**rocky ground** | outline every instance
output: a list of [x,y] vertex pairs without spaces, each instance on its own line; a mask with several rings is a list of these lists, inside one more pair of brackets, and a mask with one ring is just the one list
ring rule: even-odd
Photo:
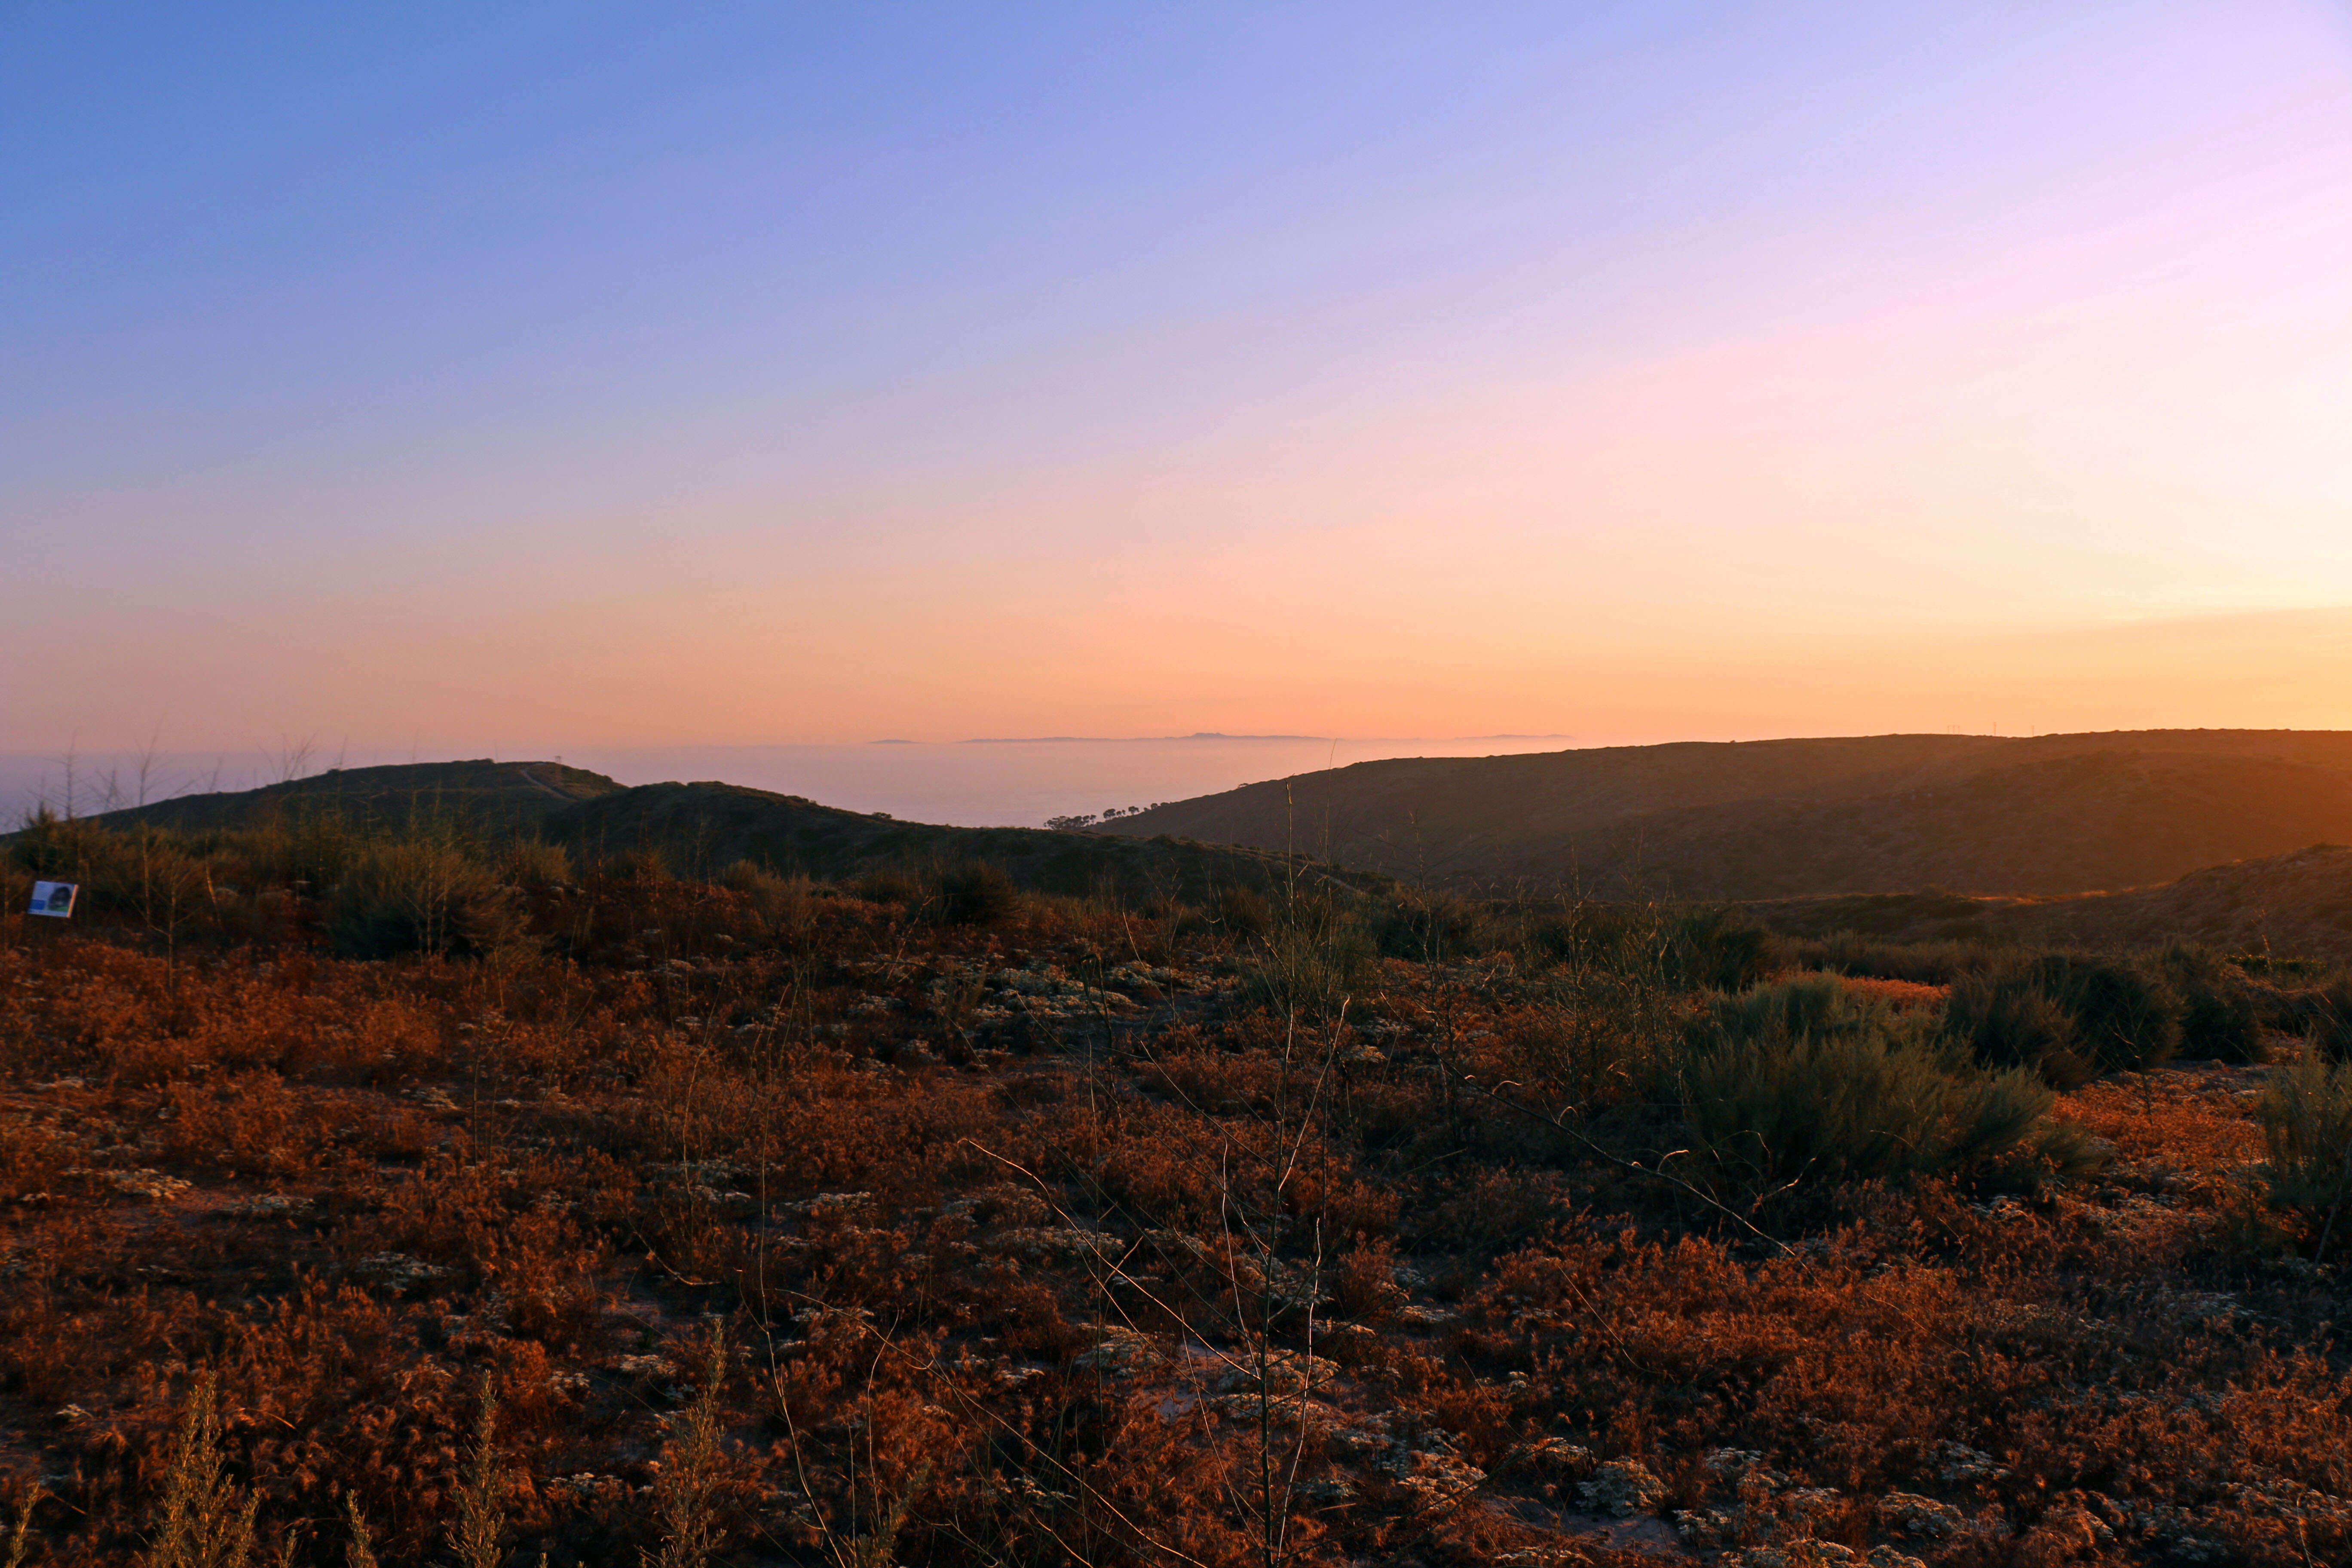
[[[705,888],[556,957],[340,963],[297,944],[164,957],[103,935],[16,943],[0,955],[0,1472],[29,1519],[24,1562],[120,1563],[151,1548],[188,1483],[190,1411],[217,1418],[215,1513],[253,1503],[261,1555],[343,1563],[357,1515],[383,1563],[466,1561],[465,1519],[490,1519],[497,1562],[927,1563],[2013,1564],[2352,1562],[2352,1384],[2332,1337],[2346,1279],[2309,1229],[2265,1206],[2252,1103],[2271,1067],[2189,1063],[2091,1084],[2057,1106],[2109,1150],[2095,1175],[1803,1187],[1725,1205],[1624,1157],[1666,1113],[1593,1087],[1641,1018],[1508,952],[1448,963],[1379,960],[1307,1005],[1236,932],[1040,900],[986,929],[920,925],[889,904],[813,894],[784,921]],[[1874,983],[1905,1005],[1937,1006],[1936,988]]]

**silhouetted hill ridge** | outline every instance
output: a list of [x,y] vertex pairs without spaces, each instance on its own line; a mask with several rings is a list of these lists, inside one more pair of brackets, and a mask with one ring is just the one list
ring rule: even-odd
[[1177,832],[1205,840],[1310,847],[1336,861],[1474,891],[1577,889],[1593,896],[1746,900],[1951,887],[1979,893],[2051,894],[2161,883],[2193,869],[2352,837],[2352,733],[2335,731],[2150,731],[2031,737],[1902,735],[1607,748],[1470,759],[1399,759],[1315,773],[1169,805],[1103,825],[1112,834]]
[[[523,835],[562,844],[585,857],[652,850],[679,873],[702,876],[745,858],[779,871],[832,879],[974,858],[999,865],[1026,888],[1083,895],[1103,890],[1135,900],[1161,895],[1203,900],[1223,885],[1271,889],[1294,868],[1282,856],[1259,849],[1159,837],[1146,840],[1020,827],[976,828],[909,822],[823,805],[806,798],[713,781],[625,786],[602,775],[551,763],[478,761],[345,769],[244,791],[200,794],[99,815],[92,819],[120,827],[144,821],[184,832],[247,827],[318,814],[394,830],[417,824],[445,826],[481,837]],[[1299,858],[1295,868],[1315,880],[1328,874]],[[1370,888],[1387,879],[1359,874],[1349,884]]]
[[96,819],[118,826],[144,821],[183,831],[254,826],[284,815],[334,813],[360,822],[394,826],[436,816],[458,821],[476,831],[511,831],[529,827],[572,803],[623,790],[625,786],[602,774],[552,762],[504,762],[478,759],[337,769],[249,789],[184,795],[141,805],[96,814]]

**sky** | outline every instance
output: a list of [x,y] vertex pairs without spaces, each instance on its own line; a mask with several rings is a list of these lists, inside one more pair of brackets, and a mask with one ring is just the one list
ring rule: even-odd
[[2280,0],[2211,3],[1059,5],[39,5],[0,0],[0,749],[343,747],[464,755],[1065,734],[1575,735],[1580,743],[1934,730],[2021,731],[2176,726],[2352,726],[2352,6]]

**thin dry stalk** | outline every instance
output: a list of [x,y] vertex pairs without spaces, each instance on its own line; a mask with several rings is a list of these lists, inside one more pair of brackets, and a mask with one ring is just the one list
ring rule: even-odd
[[714,1327],[709,1339],[704,1384],[687,1413],[683,1441],[672,1445],[657,1480],[656,1505],[663,1529],[659,1551],[644,1554],[648,1568],[704,1568],[720,1546],[724,1533],[717,1505],[722,1415],[720,1400],[729,1364],[724,1331]]
[[458,1495],[458,1516],[451,1542],[464,1568],[496,1568],[500,1560],[499,1542],[506,1522],[501,1504],[505,1485],[495,1446],[496,1403],[486,1373],[479,1382],[479,1410],[474,1440]]
[[209,1371],[199,1374],[190,1393],[167,1474],[160,1523],[148,1568],[245,1568],[252,1557],[258,1498],[241,1489],[227,1473],[221,1447],[215,1378]]
[[37,1482],[29,1488],[21,1500],[10,1539],[6,1559],[0,1568],[21,1568],[26,1552],[34,1511],[38,1503],[47,1494]]
[[354,1497],[346,1492],[344,1500],[350,1537],[346,1551],[347,1568],[381,1568],[373,1551],[372,1535]]

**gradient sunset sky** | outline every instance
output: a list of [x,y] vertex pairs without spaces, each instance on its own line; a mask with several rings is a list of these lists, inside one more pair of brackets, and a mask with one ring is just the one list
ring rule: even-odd
[[207,748],[305,731],[452,751],[1031,734],[1572,732],[1581,742],[1920,730],[2352,725],[2352,6],[2289,1],[1878,4],[454,6],[0,5],[0,751],[135,741]]

